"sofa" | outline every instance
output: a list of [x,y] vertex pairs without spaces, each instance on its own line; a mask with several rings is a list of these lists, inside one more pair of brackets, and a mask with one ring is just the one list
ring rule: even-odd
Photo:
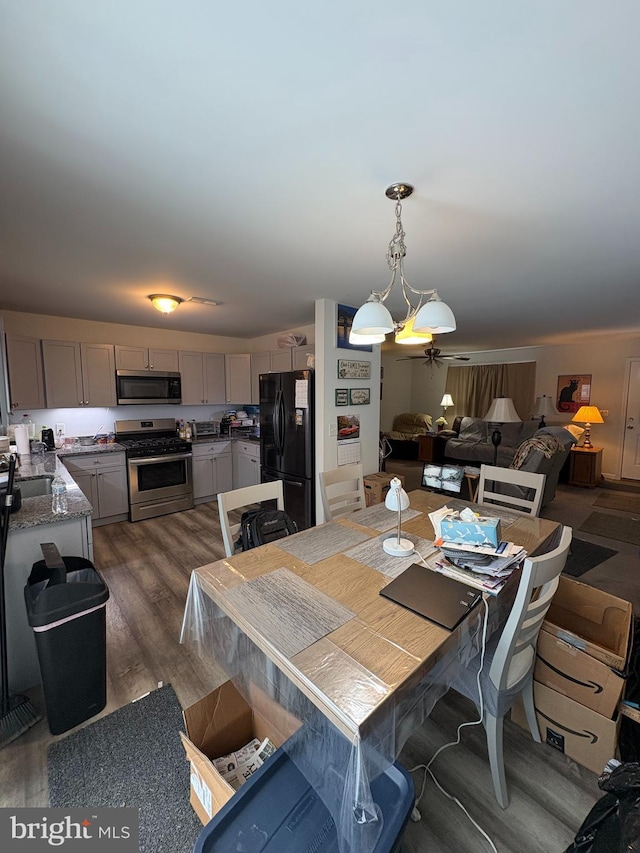
[[[535,422],[514,423],[501,426],[502,441],[498,448],[497,466],[502,467],[516,467],[521,470],[545,474],[546,478],[542,504],[543,508],[553,500],[560,472],[568,458],[571,448],[577,441],[577,436],[567,428],[559,426],[548,426],[538,429]],[[485,421],[474,418],[462,418],[459,435],[448,438],[444,447],[444,459],[450,463],[476,466],[494,464],[494,447],[491,441],[492,427]],[[543,441],[546,435],[556,441]],[[528,440],[542,438],[541,442]],[[502,489],[518,488],[503,486]]]
[[386,439],[391,449],[391,455],[398,459],[418,459],[418,437],[431,431],[432,415],[420,413],[402,413],[395,416],[392,431],[383,433],[382,437]]

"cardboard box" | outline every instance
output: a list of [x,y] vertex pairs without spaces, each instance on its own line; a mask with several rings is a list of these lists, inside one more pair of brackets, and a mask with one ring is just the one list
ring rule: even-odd
[[401,474],[395,474],[391,472],[380,472],[375,474],[366,475],[363,479],[365,494],[366,506],[370,506],[376,504],[384,502],[386,495],[389,490],[391,481],[395,476],[401,481],[403,488],[405,483],[405,476]]
[[[619,727],[619,717],[613,720],[603,716],[546,686],[534,681],[534,699],[540,733],[543,743],[547,743],[598,775],[602,772],[607,762],[616,755]],[[529,729],[520,697],[511,710],[511,720],[528,731]]]
[[537,653],[534,677],[536,681],[572,699],[606,717],[613,718],[621,698],[625,680],[614,672],[609,667],[555,636],[541,629],[537,644]]
[[466,522],[457,517],[455,518],[444,518],[441,523],[441,537],[446,542],[458,544],[488,545],[493,547],[497,547],[501,539],[500,520],[497,518],[479,517],[473,522]]
[[618,670],[624,670],[629,650],[633,616],[631,603],[595,588],[561,575],[559,587],[555,594],[543,626],[546,631],[596,659]]
[[228,681],[201,700],[183,711],[186,734],[180,733],[186,756],[191,766],[190,802],[202,823],[206,825],[235,792],[216,770],[209,759],[219,757],[241,748],[255,737],[261,740],[268,736],[276,746],[280,746],[301,724],[285,711],[272,699],[257,688],[252,689],[250,706],[229,680]]

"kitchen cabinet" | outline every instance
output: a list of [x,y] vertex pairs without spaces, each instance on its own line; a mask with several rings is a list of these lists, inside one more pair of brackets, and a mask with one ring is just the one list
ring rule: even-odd
[[261,480],[260,471],[260,447],[259,443],[239,440],[235,440],[233,447],[233,489],[259,484]]
[[251,354],[251,403],[255,404],[259,404],[259,378],[260,374],[271,372],[290,372],[293,368],[292,348],[284,348],[280,349]]
[[46,340],[42,342],[46,398],[48,408],[73,407],[108,407],[116,405],[114,346],[109,344],[94,344]]
[[41,340],[25,336],[6,334],[7,365],[9,386],[9,405],[11,410],[40,409],[45,408],[45,397],[42,358]]
[[221,353],[211,353],[179,351],[179,370],[181,375],[182,397],[182,404],[223,404],[227,402],[225,379],[225,355]]
[[65,466],[93,507],[92,519],[93,526],[127,519],[129,507],[125,452],[107,452],[109,453],[86,454],[71,456],[63,458]]
[[246,404],[251,402],[251,354],[225,354],[226,400],[227,403]]
[[116,368],[142,371],[179,372],[179,366],[178,351],[166,349],[116,345],[115,352]]
[[200,503],[213,500],[217,493],[233,490],[233,468],[231,444],[230,440],[221,442],[206,442],[193,444],[193,464],[192,468],[194,493],[194,503]]
[[315,351],[313,346],[307,346],[303,347],[297,347],[291,348],[292,354],[292,370],[298,370],[309,369],[308,360],[310,356],[314,357]]

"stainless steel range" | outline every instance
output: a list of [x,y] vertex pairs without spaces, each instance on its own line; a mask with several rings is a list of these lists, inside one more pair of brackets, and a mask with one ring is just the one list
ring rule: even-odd
[[133,522],[187,509],[193,508],[192,455],[191,443],[176,436],[175,420],[171,418],[115,421],[115,440],[125,448],[127,460],[130,520]]

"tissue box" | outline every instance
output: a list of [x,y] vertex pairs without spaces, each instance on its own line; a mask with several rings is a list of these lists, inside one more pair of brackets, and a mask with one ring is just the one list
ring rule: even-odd
[[497,547],[501,539],[500,520],[496,518],[484,517],[477,517],[475,521],[470,522],[455,518],[443,519],[441,523],[441,538],[445,541],[453,544],[486,545]]

